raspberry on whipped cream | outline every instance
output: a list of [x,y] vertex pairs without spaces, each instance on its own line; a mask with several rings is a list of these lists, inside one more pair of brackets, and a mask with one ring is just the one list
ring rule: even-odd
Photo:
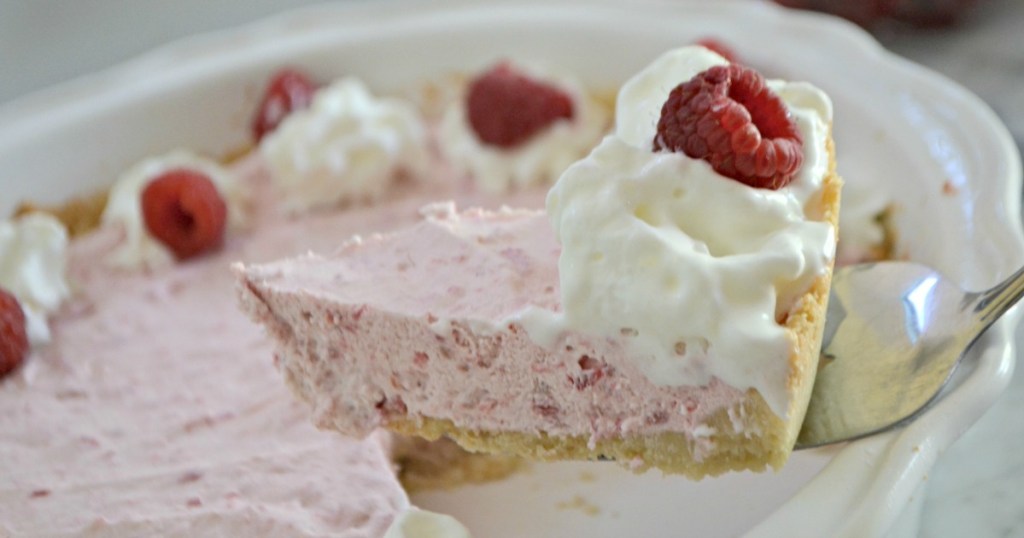
[[190,169],[172,169],[151,180],[142,193],[142,203],[143,215],[147,230],[172,250],[179,259],[190,258],[219,247],[222,243],[226,224],[227,207],[211,180],[203,174]]
[[316,93],[310,108],[293,112],[278,127],[261,141],[259,149],[269,169],[271,177],[282,197],[282,206],[286,212],[297,213],[334,207],[347,203],[379,200],[397,177],[406,174],[414,177],[422,174],[430,161],[426,146],[426,127],[411,103],[395,98],[380,98],[373,96],[361,80],[352,77],[340,79]]
[[267,134],[274,131],[283,120],[294,111],[307,108],[310,104],[317,87],[304,72],[294,68],[283,68],[275,73],[270,80],[261,101],[258,105],[251,126],[254,139],[258,142]]
[[[468,86],[466,95],[450,104],[442,119],[439,131],[441,149],[456,170],[472,178],[485,192],[498,193],[528,186],[550,184],[573,162],[590,150],[604,133],[608,119],[605,110],[573,78],[535,66],[505,63],[481,75]],[[531,91],[541,94],[534,99],[521,94]],[[505,115],[512,126],[503,127],[501,115]],[[480,128],[485,129],[484,140],[478,132]]]
[[673,89],[663,107],[653,143],[654,149],[681,152],[690,157],[707,161],[718,174],[758,188],[778,189],[788,184],[802,163],[803,142],[801,135],[780,98],[766,86],[765,79],[755,69],[731,63],[711,67]]
[[29,213],[13,220],[0,221],[0,288],[6,288],[19,302],[24,312],[28,339],[34,345],[50,342],[51,335],[46,316],[55,312],[70,295],[70,291],[66,275],[66,251],[68,247],[68,238],[66,230],[54,217],[41,213]]
[[168,172],[176,170],[193,170],[208,178],[226,204],[228,229],[237,229],[245,224],[246,195],[244,187],[237,182],[233,175],[215,161],[197,155],[189,151],[179,149],[161,156],[145,159],[123,173],[110,191],[108,202],[101,218],[104,225],[119,225],[123,228],[124,237],[120,245],[109,254],[108,262],[115,267],[132,268],[146,267],[151,268],[169,265],[174,262],[174,254],[163,242],[152,234],[146,224],[142,203],[143,193],[152,181]]
[[572,121],[575,113],[571,97],[559,88],[534,79],[520,72],[507,62],[502,62],[471,81],[467,90],[466,101],[467,118],[472,129],[480,141],[487,145],[509,149],[519,145],[560,120]]

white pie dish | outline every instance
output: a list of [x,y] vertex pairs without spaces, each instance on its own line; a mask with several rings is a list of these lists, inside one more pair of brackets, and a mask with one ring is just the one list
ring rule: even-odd
[[[136,160],[180,145],[218,154],[245,143],[246,123],[265,73],[284,63],[303,65],[323,79],[340,74],[358,74],[380,91],[396,91],[442,71],[472,69],[503,55],[566,66],[594,87],[612,87],[665,49],[711,34],[733,44],[747,61],[773,75],[814,82],[832,95],[836,110],[835,133],[840,171],[847,181],[867,184],[887,192],[900,207],[896,220],[903,252],[950,275],[971,289],[991,285],[1020,265],[1024,244],[1019,225],[1020,159],[1004,127],[979,100],[946,79],[890,55],[855,27],[825,17],[787,12],[762,3],[497,4],[387,2],[383,4],[326,6],[279,16],[256,25],[170,45],[124,66],[0,107],[0,165],[5,172],[0,214],[6,214],[17,200],[57,201],[105,184]],[[422,506],[456,515],[480,536],[610,536],[637,535],[768,536],[844,536],[913,535],[920,484],[940,453],[986,410],[1009,381],[1013,363],[1012,332],[1018,317],[1002,321],[978,344],[957,388],[909,428],[842,447],[797,453],[781,474],[740,474],[693,483],[652,473],[637,477],[606,464],[537,465],[531,472],[497,483],[413,497]],[[954,192],[943,193],[947,180]]]

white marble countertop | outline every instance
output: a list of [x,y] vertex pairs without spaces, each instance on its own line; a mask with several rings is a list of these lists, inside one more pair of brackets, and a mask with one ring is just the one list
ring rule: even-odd
[[[923,538],[998,537],[1024,537],[1024,459],[1024,370],[1018,362],[1010,387],[997,403],[942,456],[931,474],[924,503],[919,535]],[[1019,149],[1024,150],[1024,2],[1017,0],[982,0],[973,16],[961,27],[951,31],[907,31],[880,33],[879,37],[887,48],[950,77],[974,92],[990,105],[1012,132]],[[1024,349],[1024,328],[1023,324],[1015,336],[1018,350]]]
[[[42,87],[122,61],[159,44],[181,36],[235,25],[314,0],[222,0],[211,4],[203,0],[182,0],[173,4],[143,0],[127,6],[118,0],[95,0],[84,6],[41,0],[37,2],[0,2],[0,62],[6,75],[0,81],[0,102]],[[945,453],[931,473],[919,534],[922,538],[999,537],[1024,537],[1024,450],[1019,449],[1024,438],[1024,370],[1018,366],[1010,388],[987,414]],[[878,36],[887,48],[946,75],[973,91],[989,104],[1008,126],[1020,148],[1024,149],[1024,0],[980,0],[977,9],[964,25],[949,31],[883,31]],[[37,40],[33,22],[43,21],[50,31]],[[1024,349],[1024,325],[1015,337],[1019,349]],[[48,16],[57,8],[65,17]],[[157,11],[159,16],[139,17]]]

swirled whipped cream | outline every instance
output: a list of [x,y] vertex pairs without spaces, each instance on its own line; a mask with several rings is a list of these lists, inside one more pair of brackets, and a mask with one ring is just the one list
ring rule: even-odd
[[605,131],[608,120],[604,107],[589,96],[579,83],[570,77],[556,74],[535,66],[516,65],[532,78],[546,81],[565,91],[572,101],[574,113],[572,119],[560,118],[524,143],[513,148],[495,147],[482,142],[473,130],[468,120],[464,96],[452,102],[444,114],[439,129],[439,138],[442,151],[458,172],[470,176],[483,190],[493,193],[504,192],[519,187],[551,183],[570,165],[593,148]]
[[295,213],[351,202],[379,199],[393,179],[400,173],[416,175],[422,172],[428,161],[425,126],[412,104],[399,99],[374,97],[358,78],[343,78],[318,91],[309,109],[294,112],[272,133],[263,139],[259,149],[267,164],[273,181],[283,197],[284,211]]
[[715,377],[734,387],[757,389],[777,415],[785,416],[788,403],[786,384],[792,341],[777,321],[829,266],[836,250],[832,225],[810,219],[804,210],[821,188],[830,160],[826,145],[831,121],[831,105],[826,95],[807,84],[774,81],[770,85],[786,103],[804,138],[804,164],[790,185],[776,191],[752,188],[716,173],[707,162],[680,153],[651,151],[661,108],[672,88],[725,59],[701,47],[687,47],[666,53],[624,85],[617,101],[617,130],[584,159],[567,169],[547,197],[547,210],[562,246],[559,266],[564,328],[616,338],[626,334],[628,348],[650,380],[662,385],[705,385]]
[[151,234],[145,224],[142,212],[141,197],[143,191],[150,181],[167,171],[184,168],[198,171],[208,176],[226,203],[229,229],[236,229],[245,224],[245,191],[228,171],[217,162],[197,155],[189,151],[178,149],[164,155],[146,159],[124,172],[112,188],[101,219],[104,225],[119,225],[123,227],[124,238],[119,247],[109,254],[108,261],[113,266],[127,268],[158,267],[170,264],[174,259],[173,253],[162,243]]
[[384,538],[470,538],[469,531],[453,517],[421,509],[411,507],[398,515],[384,536]]
[[13,220],[0,221],[0,286],[12,293],[20,303],[25,314],[27,334],[32,345],[37,345],[49,342],[51,337],[47,317],[57,310],[70,293],[66,275],[66,252],[68,245],[68,237],[65,227],[52,216],[41,213],[32,213]]

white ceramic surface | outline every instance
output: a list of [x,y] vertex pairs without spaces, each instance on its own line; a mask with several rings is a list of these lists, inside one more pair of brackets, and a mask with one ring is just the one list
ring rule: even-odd
[[[979,100],[946,79],[888,54],[855,27],[821,16],[785,12],[770,5],[741,2],[687,3],[676,2],[491,4],[386,2],[305,9],[244,28],[169,45],[126,65],[0,107],[0,214],[6,214],[17,200],[55,201],[109,183],[118,171],[142,157],[182,145],[217,154],[242,145],[247,138],[246,122],[262,80],[274,67],[286,63],[302,64],[323,80],[338,74],[359,74],[379,91],[397,91],[445,70],[471,70],[501,56],[542,60],[571,69],[593,87],[611,88],[666,48],[712,34],[734,45],[744,59],[770,75],[813,81],[830,93],[836,103],[835,134],[841,173],[847,180],[883,190],[898,204],[897,223],[903,253],[938,267],[970,288],[989,286],[1024,261],[1019,219],[1020,159],[1005,129]],[[959,373],[960,385],[927,414],[906,429],[843,447],[797,453],[781,474],[738,474],[696,483],[651,473],[637,477],[608,464],[537,464],[531,472],[497,483],[417,496],[420,505],[455,514],[480,536],[735,536],[880,536],[892,531],[912,536],[922,481],[939,454],[988,408],[1007,383],[1013,366],[1012,330],[1017,316],[994,327],[975,350],[970,365]]]

